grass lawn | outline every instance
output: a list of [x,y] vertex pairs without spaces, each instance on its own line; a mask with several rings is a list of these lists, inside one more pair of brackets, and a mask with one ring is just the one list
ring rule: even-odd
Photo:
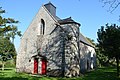
[[100,68],[94,71],[88,72],[83,76],[77,78],[73,77],[75,78],[62,78],[48,77],[38,76],[34,76],[30,74],[21,73],[17,73],[16,74],[15,69],[8,68],[3,71],[0,70],[0,80],[120,80],[120,78],[117,78],[116,75],[116,69],[111,67],[107,68]]

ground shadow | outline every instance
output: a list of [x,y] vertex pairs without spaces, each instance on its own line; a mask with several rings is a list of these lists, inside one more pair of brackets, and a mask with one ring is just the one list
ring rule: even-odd
[[120,80],[120,78],[117,77],[115,70],[115,68],[111,67],[107,68],[100,68],[96,70],[91,72],[87,72],[87,76],[86,74],[84,78],[86,80]]
[[0,80],[29,80],[27,78],[17,77],[5,77],[3,78],[4,77],[0,78]]

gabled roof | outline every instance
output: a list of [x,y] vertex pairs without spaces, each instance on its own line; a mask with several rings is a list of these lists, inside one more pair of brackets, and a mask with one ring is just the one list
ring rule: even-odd
[[80,24],[76,22],[70,17],[69,18],[58,20],[58,23],[62,24],[66,24],[73,23],[78,24],[80,27]]
[[44,8],[49,12],[47,13],[51,13],[49,14],[53,16],[51,17],[55,17],[53,18],[57,20],[59,24],[67,24],[74,23],[79,25],[80,27],[80,24],[76,22],[70,17],[65,19],[61,19],[57,16],[56,15],[56,7],[50,2],[48,3],[44,5],[43,4]]
[[[50,5],[52,5],[56,10],[56,7],[50,2],[44,5],[46,10],[47,10],[50,15],[61,25],[64,24],[73,24],[71,23],[78,24],[80,27],[80,23],[75,22],[71,17],[63,19],[61,19],[57,16],[56,15],[52,15],[52,13],[48,11],[51,11],[47,9],[49,8],[45,6]],[[92,43],[85,37],[80,33],[79,34],[80,42],[81,42],[89,46],[94,47],[94,45],[92,45]]]

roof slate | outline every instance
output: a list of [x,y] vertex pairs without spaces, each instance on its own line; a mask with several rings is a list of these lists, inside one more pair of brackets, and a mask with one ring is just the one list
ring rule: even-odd
[[[58,22],[58,23],[62,25],[63,24],[72,24],[70,23],[78,24],[80,27],[80,23],[75,22],[71,17],[63,19],[61,19],[57,16],[54,16],[51,14]],[[94,45],[92,45],[90,41],[80,33],[79,34],[80,42],[81,42],[89,46],[94,47]],[[55,7],[56,8],[50,1],[49,3],[44,5],[46,8],[47,9],[46,5],[51,5]]]
[[93,45],[92,44],[86,37],[85,37],[80,33],[79,35],[80,41],[81,42],[92,47],[96,47]]
[[73,23],[78,24],[80,27],[80,24],[76,22],[70,17],[69,18],[58,20],[58,23],[62,24],[66,24]]

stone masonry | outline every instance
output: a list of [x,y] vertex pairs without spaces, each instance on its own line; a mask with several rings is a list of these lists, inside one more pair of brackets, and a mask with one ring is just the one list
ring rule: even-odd
[[17,56],[16,71],[19,72],[23,72],[35,74],[35,60],[37,57],[38,61],[38,73],[36,74],[43,74],[43,66],[42,59],[44,58],[47,62],[45,74],[49,76],[62,76],[64,73],[64,76],[70,77],[75,76],[79,76],[80,74],[80,72],[84,72],[88,70],[93,69],[96,67],[96,54],[94,48],[94,46],[79,32],[80,26],[80,24],[74,21],[71,17],[64,19],[60,19],[60,18],[56,16],[56,7],[51,3],[47,3],[49,4],[42,5],[42,6],[36,15],[33,19],[31,23],[23,35],[22,39],[21,37],[21,42]]

